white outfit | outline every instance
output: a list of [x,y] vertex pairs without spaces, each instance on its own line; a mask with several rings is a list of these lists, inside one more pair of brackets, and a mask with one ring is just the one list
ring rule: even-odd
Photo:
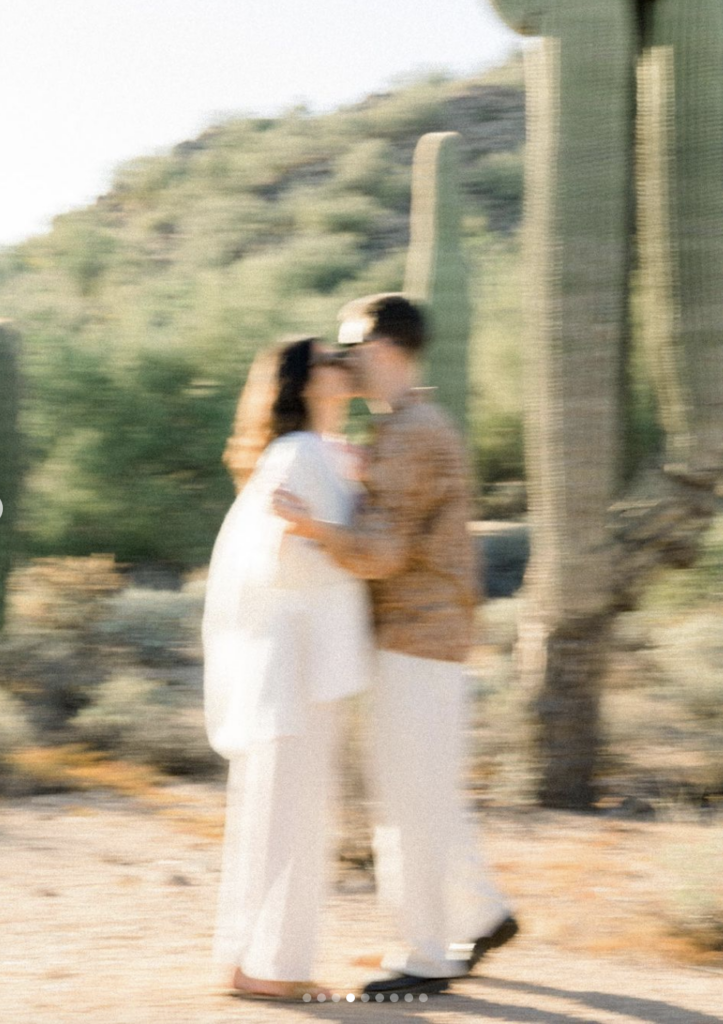
[[202,628],[204,656],[204,701],[206,726],[211,746],[225,758],[235,757],[256,741],[305,733],[305,713],[310,702],[334,700],[362,690],[368,681],[371,628],[366,584],[334,564],[315,543],[287,534],[285,522],[270,510],[273,491],[282,483],[309,504],[313,517],[345,525],[351,518],[356,489],[344,476],[346,454],[341,446],[310,432],[294,432],[274,441],[264,452],[251,477],[228,511],[216,540],[209,565]]
[[445,977],[465,974],[468,950],[455,953],[454,945],[468,943],[491,932],[511,912],[508,901],[493,883],[480,855],[473,824],[464,807],[460,789],[466,692],[463,664],[423,658],[387,651],[377,652],[369,720],[370,782],[376,801],[374,845],[375,869],[380,895],[394,907],[407,952],[385,957],[383,968],[426,977]]
[[247,975],[278,980],[307,980],[311,975],[319,912],[323,896],[332,769],[342,698],[360,691],[368,683],[371,648],[371,621],[366,585],[335,565],[316,544],[287,534],[285,522],[271,512],[273,490],[283,484],[309,504],[313,517],[341,524],[350,522],[357,490],[345,477],[347,456],[342,445],[309,432],[294,432],[271,443],[222,523],[210,561],[202,627],[204,654],[204,708],[210,745],[229,761],[226,832],[213,959],[240,966]]

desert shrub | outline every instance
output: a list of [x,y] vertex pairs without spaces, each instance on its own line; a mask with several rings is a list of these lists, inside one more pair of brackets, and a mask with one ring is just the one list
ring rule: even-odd
[[662,572],[647,590],[644,595],[641,607],[652,615],[659,615],[713,604],[718,605],[723,597],[723,515],[718,514],[702,539],[700,554],[694,566],[687,569],[678,569]]
[[30,744],[34,741],[35,734],[22,701],[8,693],[4,689],[0,689],[0,759],[13,750]]
[[[406,253],[402,251],[396,251],[390,255],[367,266],[364,271],[350,282],[344,282],[334,294],[335,306],[340,306],[359,295],[370,294],[385,291],[402,291],[406,258]],[[329,310],[333,318],[331,322],[335,323],[337,309]]]
[[79,743],[66,743],[49,746],[29,746],[13,754],[13,767],[16,772],[12,789],[19,794],[68,792],[104,788],[130,796],[143,797],[163,780],[158,771],[147,765],[135,764],[126,760],[113,760],[104,753]]
[[123,584],[123,578],[112,554],[96,554],[85,558],[63,557],[38,558],[16,568],[11,574],[9,586],[10,595],[9,624],[13,628],[71,631],[83,631],[102,615],[106,600],[119,591]]
[[524,287],[518,238],[513,238],[500,243],[491,232],[482,231],[467,244],[470,266],[477,266],[481,284],[473,289],[474,310],[470,368],[472,390],[470,408],[472,427],[470,446],[474,454],[479,481],[489,484],[502,480],[523,479],[525,474],[523,440],[522,346],[519,341],[523,334],[521,295]]
[[243,193],[233,198],[232,203],[224,193],[212,192],[198,197],[184,217],[178,255],[185,263],[209,267],[222,267],[240,258],[251,246],[258,246],[258,236],[263,236],[273,229],[275,214],[274,208],[259,197]]
[[95,555],[87,558],[41,558],[18,566],[10,575],[8,624],[0,639],[0,681],[7,691],[23,700],[27,712],[38,731],[55,733],[67,720],[89,701],[89,695],[107,673],[103,663],[104,652],[93,639],[93,630],[102,618],[107,603],[124,582],[112,555]]
[[663,834],[656,846],[657,859],[661,867],[665,884],[662,894],[664,919],[671,935],[684,940],[700,952],[723,952],[723,890],[719,867],[721,845],[723,841],[723,822],[703,828],[683,819]]
[[477,614],[477,635],[479,642],[485,645],[493,646],[510,655],[517,640],[519,621],[522,605],[521,598],[489,600],[482,605]]
[[651,635],[655,648],[653,656],[667,689],[673,691],[685,712],[698,726],[702,744],[718,759],[723,739],[723,620],[718,610],[688,615],[682,622],[655,627]]
[[500,412],[490,411],[485,418],[484,428],[475,433],[475,454],[478,479],[486,484],[491,484],[511,479],[522,480],[525,475],[525,458],[523,424],[520,412]]
[[113,236],[96,224],[84,213],[75,212],[55,218],[52,242],[57,264],[68,276],[82,296],[88,296],[92,294],[100,278],[113,261],[117,243]]
[[184,353],[146,350],[113,373],[101,390],[91,375],[86,393],[77,383],[72,395],[57,394],[52,398],[53,416],[63,401],[67,416],[62,437],[27,481],[23,520],[34,537],[34,553],[64,550],[77,554],[110,549],[122,560],[175,558],[182,548],[189,562],[206,558],[217,527],[213,515],[198,511],[202,507],[220,512],[233,489],[219,460],[238,390],[232,381],[209,390],[196,387],[198,381],[207,379],[201,361]]
[[118,593],[108,602],[105,615],[96,627],[95,634],[101,642],[122,645],[140,664],[155,665],[172,665],[199,656],[198,646],[203,597],[198,588],[185,588],[180,592],[145,589],[131,586]]
[[506,204],[519,204],[522,198],[523,182],[523,154],[519,152],[504,152],[489,154],[480,160],[473,171],[474,191],[486,194],[494,201],[499,201]]
[[393,163],[389,144],[380,139],[365,139],[352,148],[344,152],[338,159],[336,165],[336,184],[338,188],[352,190],[374,196],[384,195],[385,181],[392,171]]
[[362,124],[367,134],[384,139],[392,139],[406,135],[419,135],[429,132],[445,130],[445,112],[439,101],[441,83],[432,77],[425,81],[421,81],[400,92],[390,94],[381,98],[373,98],[364,112]]
[[178,159],[171,155],[136,157],[116,169],[113,186],[125,200],[143,205],[149,205],[157,195],[186,173],[186,168],[183,160]]
[[288,249],[283,261],[283,272],[287,288],[301,292],[310,291],[329,293],[342,282],[354,277],[363,264],[363,259],[359,252],[356,238],[353,234],[337,232],[333,237],[321,234],[299,235]]
[[[231,280],[233,285],[244,298],[243,326],[245,334],[256,331],[256,336],[268,341],[281,334],[298,329],[293,316],[293,304],[298,296],[329,292],[342,282],[353,277],[364,263],[355,236],[345,233],[338,233],[332,237],[313,233],[299,234],[284,249],[261,251],[240,262]],[[284,302],[279,301],[279,295],[284,295]]]
[[346,193],[338,196],[329,196],[300,190],[294,197],[294,208],[298,227],[303,231],[335,234],[348,232],[358,234],[367,234],[377,220],[384,215],[384,210],[371,199],[363,195]]
[[188,775],[213,773],[221,767],[222,761],[209,747],[205,732],[200,694],[194,700],[187,690],[170,687],[155,680],[136,674],[127,673],[110,678],[97,689],[93,703],[79,713],[71,723],[73,735],[80,742],[128,760],[149,765],[172,774]]
[[701,558],[691,569],[664,571],[644,595],[641,609],[618,617],[613,636],[613,653],[603,694],[606,729],[612,747],[649,795],[671,796],[679,792],[699,804],[705,789],[715,792],[723,788],[720,750],[723,743],[723,625],[719,610],[722,577],[720,559],[723,519],[718,516],[704,542]]
[[530,694],[521,687],[513,658],[507,653],[489,653],[476,670],[476,694],[473,704],[473,727],[468,740],[468,774],[473,789],[485,799],[492,793],[496,799],[514,802],[523,802],[531,799],[535,780],[532,753],[532,726],[530,716]]
[[530,715],[531,693],[521,685],[514,655],[519,616],[522,606],[520,597],[488,601],[479,611],[475,630],[478,646],[474,648],[470,667],[469,694],[470,725],[467,745],[468,753],[468,783],[479,799],[486,799],[492,792],[495,798],[519,802],[530,798],[534,781],[532,756],[532,729]]
[[35,739],[35,731],[22,701],[8,693],[4,689],[0,689],[0,792],[10,790],[15,780],[16,769],[13,763],[13,755],[25,748],[32,745]]
[[111,556],[95,556],[85,559],[40,559],[14,571],[11,577],[11,625],[0,637],[0,683],[25,703],[33,721],[41,732],[49,731],[56,743],[68,719],[93,702],[100,683],[126,666],[150,665],[175,671],[179,679],[194,672],[202,657],[200,629],[205,590],[204,577],[191,579],[180,591],[152,590],[134,586],[123,587],[124,578]]
[[2,683],[6,690],[22,700],[32,721],[39,732],[54,736],[63,729],[67,720],[88,703],[95,688],[107,674],[102,662],[102,653],[76,634],[50,631],[36,631],[4,635],[0,640],[0,656],[2,660]]

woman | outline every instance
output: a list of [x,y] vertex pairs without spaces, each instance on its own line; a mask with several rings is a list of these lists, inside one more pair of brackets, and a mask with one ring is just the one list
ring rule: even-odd
[[282,482],[306,500],[318,518],[343,524],[349,520],[355,498],[352,461],[341,432],[353,383],[340,355],[324,350],[316,339],[304,338],[256,359],[240,401],[235,428],[224,455],[239,492],[218,533],[209,568],[203,622],[205,716],[210,745],[229,761],[226,828],[213,959],[235,967],[231,991],[244,996],[295,999],[327,992],[310,981],[326,880],[330,802],[333,786],[333,762],[346,698],[365,687],[371,633],[365,585],[332,563],[317,546],[287,533],[287,524],[271,512],[271,495]]

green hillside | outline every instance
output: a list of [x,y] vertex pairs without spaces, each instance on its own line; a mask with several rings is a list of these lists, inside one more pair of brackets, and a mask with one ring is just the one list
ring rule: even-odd
[[454,129],[462,134],[463,225],[476,305],[474,436],[470,439],[490,480],[520,475],[518,229],[521,209],[524,99],[518,62],[485,77],[457,82],[438,76],[371,97],[355,106],[317,117],[297,108],[278,118],[234,118],[163,154],[140,158],[118,169],[110,191],[90,207],[57,217],[50,232],[0,253],[0,316],[13,318],[24,339],[22,426],[26,476],[20,542],[27,554],[114,551],[120,559],[154,558],[192,564],[204,562],[234,490],[219,459],[252,352],[287,331],[312,331],[333,338],[338,306],[358,294],[401,287],[408,233],[411,158],[421,133]]

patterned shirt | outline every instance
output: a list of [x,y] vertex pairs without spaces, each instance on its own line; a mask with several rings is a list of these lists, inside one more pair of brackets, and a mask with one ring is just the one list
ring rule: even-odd
[[330,528],[324,543],[336,562],[357,576],[370,580],[377,647],[418,657],[450,661],[464,661],[470,645],[474,611],[477,600],[474,548],[467,527],[470,509],[467,469],[462,444],[457,432],[441,409],[420,399],[424,389],[412,389],[388,413],[377,417],[365,481],[366,492],[349,528]]

